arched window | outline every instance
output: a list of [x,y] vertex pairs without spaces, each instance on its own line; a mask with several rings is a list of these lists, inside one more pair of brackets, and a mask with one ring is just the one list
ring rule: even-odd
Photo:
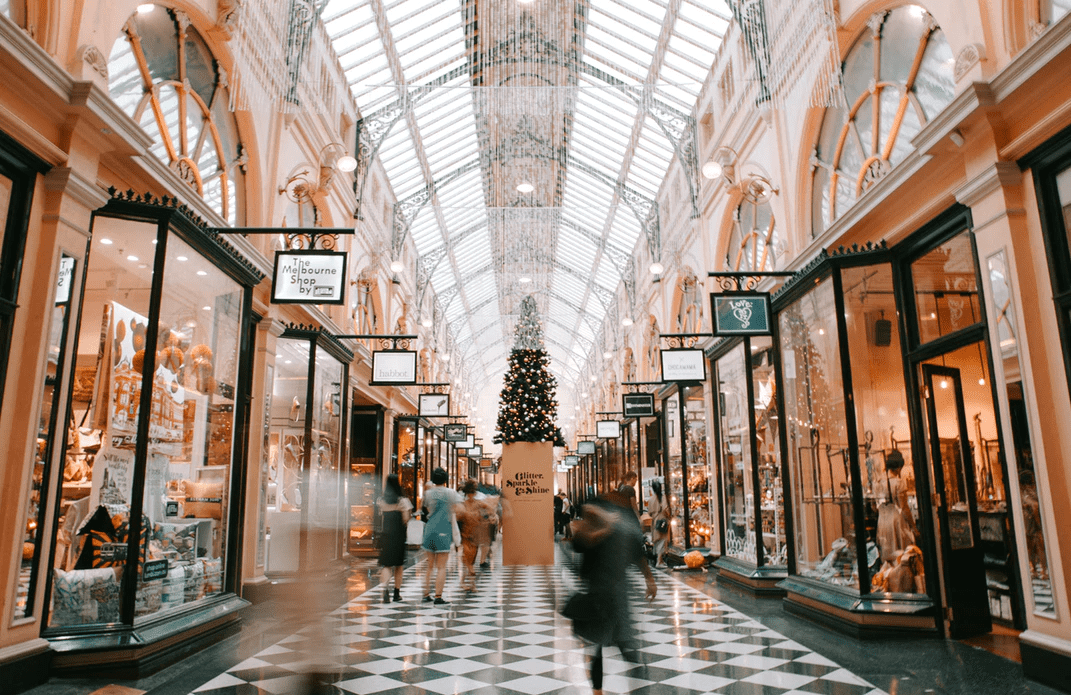
[[110,91],[112,97],[153,139],[152,152],[175,172],[230,224],[237,224],[241,178],[239,146],[234,118],[229,110],[225,76],[203,40],[182,12],[155,6],[150,10],[133,14],[124,27],[124,34],[114,43],[109,61]]
[[779,269],[779,259],[784,251],[777,229],[772,209],[768,201],[756,200],[745,197],[734,212],[733,223],[725,258],[727,268],[733,271],[775,271]]
[[942,30],[921,6],[908,5],[877,13],[870,18],[867,31],[853,45],[841,68],[847,107],[833,107],[826,111],[813,160],[814,168],[812,199],[812,234],[817,236],[855,204],[862,195],[885,176],[912,151],[911,139],[951,101],[954,95],[954,57]]

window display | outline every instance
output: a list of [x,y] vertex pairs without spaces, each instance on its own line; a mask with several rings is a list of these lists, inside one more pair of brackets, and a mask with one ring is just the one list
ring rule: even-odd
[[14,619],[19,619],[34,614],[33,597],[37,586],[45,511],[48,499],[45,481],[49,479],[48,471],[56,449],[62,444],[63,430],[57,420],[60,404],[56,396],[65,361],[68,329],[70,319],[71,285],[74,279],[76,259],[62,254],[59,264],[46,358],[46,370],[38,419],[37,440],[32,463],[30,496],[27,502],[21,561],[16,589]]
[[756,551],[756,532],[754,518],[753,464],[748,423],[749,414],[743,342],[716,362],[716,381],[720,404],[719,440],[720,446],[723,493],[725,555],[754,564],[758,563]]
[[667,492],[673,516],[670,522],[670,528],[667,545],[683,546],[686,541],[684,537],[684,494],[682,478],[680,403],[679,393],[674,393],[665,400],[663,406],[666,425],[666,437],[668,453],[665,463],[668,481]]
[[789,465],[796,539],[796,561],[799,574],[855,591],[860,590],[846,426],[844,395],[833,283],[831,278],[826,278],[781,313],[779,318]]
[[684,395],[684,415],[687,419],[685,434],[687,450],[688,507],[688,547],[709,547],[714,529],[708,455],[708,435],[706,415],[706,395],[704,386],[682,387]]
[[[342,346],[332,343],[318,331],[287,329],[277,341],[270,436],[273,462],[269,472],[266,541],[267,548],[266,571],[273,574],[297,573],[306,562],[335,559],[341,551],[341,529],[349,527],[349,520],[344,518],[340,453],[344,402],[342,385],[345,381],[345,367],[339,357],[350,361]],[[315,542],[309,541],[310,530],[315,533]]]
[[[233,534],[228,525],[241,360],[243,317],[248,299],[242,281],[253,285],[261,276],[253,271],[224,271],[200,251],[230,253],[184,225],[180,235],[153,219],[139,219],[120,204],[125,218],[96,214],[82,297],[58,516],[49,626],[54,628],[101,623],[136,623],[225,591],[223,570]],[[135,205],[138,214],[157,215],[160,208]]]

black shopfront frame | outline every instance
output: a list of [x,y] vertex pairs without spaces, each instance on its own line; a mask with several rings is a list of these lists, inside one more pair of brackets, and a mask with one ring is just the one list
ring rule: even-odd
[[[141,381],[139,413],[151,413],[161,304],[163,295],[167,242],[172,234],[198,252],[243,289],[238,347],[239,361],[236,374],[229,497],[227,544],[221,595],[178,608],[162,616],[135,623],[135,609],[138,586],[139,562],[125,561],[120,587],[119,623],[96,623],[73,627],[47,627],[42,630],[43,637],[60,640],[64,652],[124,650],[128,653],[114,664],[137,663],[143,658],[153,659],[152,643],[175,638],[201,624],[220,620],[247,604],[236,596],[240,579],[241,527],[246,502],[243,493],[249,473],[245,464],[248,451],[252,372],[256,323],[261,318],[252,311],[252,290],[265,276],[208,226],[173,199],[111,191],[113,199],[92,215],[91,227],[99,217],[128,220],[156,226],[155,251]],[[147,459],[150,441],[148,416],[138,420],[131,487],[126,558],[138,558],[142,532]],[[81,326],[91,247],[88,243],[78,290],[78,309],[73,326]],[[54,529],[61,514],[61,493],[52,489],[50,500]],[[73,389],[68,389],[63,411],[65,422],[73,407]],[[54,590],[52,572],[46,574],[46,597]],[[48,567],[55,566],[56,543],[51,546]],[[79,337],[76,332],[71,347],[72,356],[77,355]],[[68,445],[65,438],[58,461],[64,461]],[[73,371],[75,361],[72,357],[65,369]]]

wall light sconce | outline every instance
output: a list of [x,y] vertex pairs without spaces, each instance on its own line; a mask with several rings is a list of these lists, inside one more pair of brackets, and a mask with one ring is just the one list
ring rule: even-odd
[[342,143],[332,142],[322,148],[318,156],[318,162],[320,169],[320,189],[326,188],[330,183],[336,171],[351,172],[357,168],[357,161]]
[[766,177],[758,173],[748,173],[738,176],[737,170],[738,156],[735,150],[727,146],[720,146],[713,152],[709,161],[704,164],[701,171],[704,177],[711,180],[719,179],[730,189],[739,190],[742,195],[749,200],[756,203],[766,203],[778,190]]
[[396,274],[401,273],[404,269],[404,264],[400,260],[396,259],[391,262],[389,267],[392,273]]

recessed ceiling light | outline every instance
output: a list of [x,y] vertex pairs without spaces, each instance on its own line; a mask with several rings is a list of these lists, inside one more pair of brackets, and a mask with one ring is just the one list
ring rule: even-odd
[[102,238],[98,241],[103,245],[111,245],[115,242],[109,238]]
[[205,306],[204,305],[203,310],[207,311],[211,311],[213,307],[209,306]]
[[139,264],[139,266],[137,266],[141,269],[145,269],[148,268],[148,265],[143,263],[144,264]]
[[582,392],[581,395],[582,398],[587,398],[589,394],[587,393],[589,392]]
[[291,364],[292,362],[292,360],[285,360],[284,364]]
[[135,262],[139,260],[139,257],[138,257],[134,255],[129,255],[126,257],[128,261]]
[[597,377],[594,375],[593,374],[590,378],[591,381],[593,382],[597,381]]
[[422,323],[422,326],[426,327],[430,327],[433,325],[433,321],[429,318],[424,318],[421,323]]
[[661,263],[656,261],[649,266],[649,270],[651,274],[657,275],[661,275],[664,271],[664,267]]
[[188,261],[188,257],[184,256],[177,256],[177,260],[181,262],[183,262]]
[[532,282],[532,278],[527,276],[523,276],[519,278],[519,282],[522,283],[528,283]]
[[144,4],[137,5],[137,10],[138,14],[146,14],[151,12],[155,9],[155,5],[151,3]]
[[603,355],[604,359],[612,359],[613,355],[610,351],[606,351]]
[[203,270],[200,270],[195,273],[199,276],[207,276],[208,273],[207,272]]
[[623,326],[631,326],[633,323],[632,319],[628,317],[624,317],[621,322]]
[[156,245],[158,244],[158,240],[156,239],[154,239],[150,242],[154,245]]
[[516,188],[518,192],[526,194],[534,191],[534,185],[524,179],[523,181],[518,184]]
[[391,272],[396,273],[400,273],[404,269],[404,265],[400,260],[395,260],[391,262],[390,267]]

